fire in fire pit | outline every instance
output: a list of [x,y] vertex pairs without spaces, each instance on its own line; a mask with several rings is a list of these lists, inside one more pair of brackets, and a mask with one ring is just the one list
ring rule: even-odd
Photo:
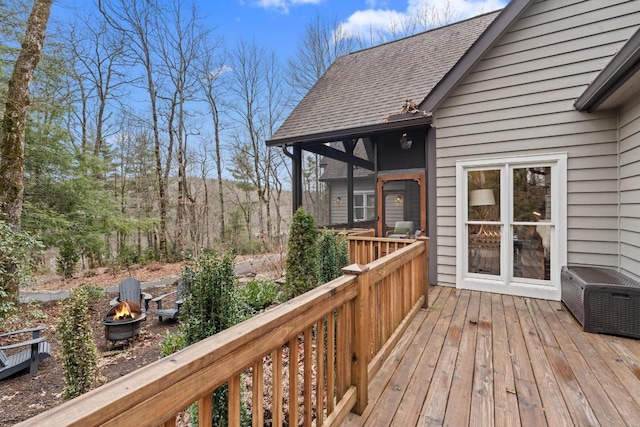
[[146,319],[146,315],[137,304],[131,301],[122,301],[110,309],[105,316],[103,320],[105,327],[105,339],[114,343],[123,340],[132,340],[140,331],[140,322]]

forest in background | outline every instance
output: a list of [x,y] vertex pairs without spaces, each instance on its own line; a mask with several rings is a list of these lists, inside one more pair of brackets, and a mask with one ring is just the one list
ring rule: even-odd
[[[67,16],[51,16],[42,53],[32,81],[24,142],[24,193],[20,228],[59,252],[59,267],[73,268],[81,258],[93,266],[156,260],[161,262],[181,259],[203,248],[223,249],[232,248],[241,253],[264,251],[281,244],[291,218],[290,162],[281,149],[268,149],[265,144],[284,119],[337,56],[453,21],[456,14],[446,2],[440,9],[427,8],[404,22],[391,22],[385,33],[362,35],[344,34],[338,21],[318,14],[308,23],[292,58],[281,58],[267,46],[245,39],[229,45],[215,29],[215,17],[205,20],[194,2],[179,0],[98,0],[88,3],[77,1]],[[33,2],[24,0],[0,1],[0,113],[4,113],[9,78],[18,55]],[[323,213],[319,158],[309,154],[304,159],[303,182],[306,208],[321,219]]]

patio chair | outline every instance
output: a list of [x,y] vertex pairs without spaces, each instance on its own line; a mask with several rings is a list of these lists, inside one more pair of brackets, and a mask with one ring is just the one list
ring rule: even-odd
[[[31,339],[10,345],[0,346],[0,379],[3,379],[28,368],[29,372],[32,376],[36,374],[38,370],[38,365],[40,361],[50,356],[50,345],[46,337],[40,337],[40,332],[46,327],[38,327],[0,334],[0,338],[22,334],[31,333]],[[17,349],[23,347],[27,347],[19,352],[11,354],[5,353],[5,350]]]
[[110,301],[110,305],[114,306],[123,301],[130,301],[139,304],[140,308],[145,312],[148,310],[149,302],[153,297],[148,293],[142,292],[141,287],[141,283],[139,280],[129,277],[122,281],[119,285],[119,292],[118,296]]
[[[154,314],[159,317],[159,321],[163,321],[163,319],[174,320],[178,320],[180,308],[184,300],[184,287],[182,279],[178,279],[176,290],[164,294],[154,298],[150,301],[157,303],[157,307]],[[163,299],[175,294],[175,301],[172,307],[163,307]]]
[[411,236],[414,232],[414,221],[396,221],[395,225],[393,230],[387,234],[386,238],[406,238]]

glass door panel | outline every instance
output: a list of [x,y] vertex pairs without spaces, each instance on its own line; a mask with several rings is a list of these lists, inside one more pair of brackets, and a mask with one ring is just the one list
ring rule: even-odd
[[550,276],[551,236],[553,225],[551,214],[551,167],[520,167],[512,169],[512,207],[513,260],[512,271],[513,277],[542,280],[549,280]]
[[501,248],[502,231],[500,201],[501,185],[501,174],[499,169],[491,170],[469,171],[467,175],[467,216],[468,272],[473,273],[500,276],[501,272]]

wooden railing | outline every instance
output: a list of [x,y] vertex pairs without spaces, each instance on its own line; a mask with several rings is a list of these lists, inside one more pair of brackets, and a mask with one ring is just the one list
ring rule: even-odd
[[427,260],[427,242],[421,239],[365,265],[353,264],[343,270],[343,276],[244,322],[30,419],[20,424],[33,426],[92,425],[175,425],[177,415],[194,402],[198,402],[199,425],[211,425],[211,392],[227,382],[229,391],[229,426],[240,426],[241,405],[245,405],[252,415],[252,425],[261,427],[265,421],[265,393],[272,403],[267,405],[273,426],[281,426],[286,416],[289,426],[297,426],[301,420],[305,426],[338,425],[350,411],[361,413],[367,405],[368,381],[379,368],[394,346],[417,311],[426,304]]
[[[416,239],[398,238],[377,238],[369,234],[363,235],[348,235],[348,241],[349,259],[351,263],[366,264],[371,262],[416,242]],[[425,238],[420,239],[425,241]]]

